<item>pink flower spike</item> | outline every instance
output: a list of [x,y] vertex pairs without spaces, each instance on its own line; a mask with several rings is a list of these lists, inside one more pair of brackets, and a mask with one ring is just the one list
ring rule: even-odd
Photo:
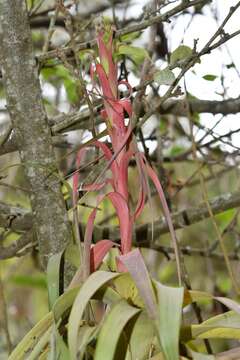
[[123,254],[127,253],[131,250],[132,244],[132,225],[133,225],[129,210],[128,205],[126,201],[122,195],[116,192],[112,192],[108,194],[107,195],[107,196],[111,201],[116,210],[119,221],[120,230],[121,244],[121,250]]
[[127,150],[129,151],[125,152],[120,161],[119,166],[119,173],[118,184],[117,188],[119,193],[124,197],[127,202],[128,200],[128,168],[129,162],[132,156],[133,156],[133,151],[131,150]]
[[104,143],[97,140],[95,141],[94,141],[93,145],[100,148],[104,154],[105,157],[108,161],[112,158],[113,154],[109,147]]
[[93,145],[100,148],[102,151],[107,161],[111,162],[110,167],[113,177],[113,183],[115,184],[117,183],[118,175],[119,168],[116,160],[112,160],[113,154],[112,152],[106,144],[102,142],[96,140]]
[[122,135],[121,132],[120,133],[119,129],[113,128],[113,131],[111,131],[111,138],[113,146],[114,152],[115,153],[114,156],[118,163],[119,163],[124,153],[124,149],[127,144],[130,137],[132,133],[132,130],[130,126],[127,127],[129,128],[125,128],[125,131]]
[[91,249],[90,256],[90,268],[91,274],[94,270],[95,272],[102,262],[104,258],[111,248],[116,245],[115,243],[109,240],[100,240],[102,241],[98,241]]
[[112,100],[116,99],[116,97],[112,91],[112,90],[109,83],[110,82],[102,65],[100,64],[96,64],[96,71],[98,75],[100,82],[102,88],[103,94],[106,99],[105,101]]
[[116,99],[117,97],[117,68],[116,64],[114,64],[112,56],[113,49],[112,46],[112,30],[109,34],[109,39],[107,44],[106,45],[103,39],[104,35],[104,33],[100,33],[97,37],[99,51],[99,55],[101,63],[109,80],[109,84],[111,88],[113,94]]

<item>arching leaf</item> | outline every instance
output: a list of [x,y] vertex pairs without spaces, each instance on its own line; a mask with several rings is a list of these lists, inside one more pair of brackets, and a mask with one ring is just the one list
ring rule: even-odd
[[97,271],[89,276],[89,277],[83,285],[79,291],[72,308],[69,319],[68,332],[68,340],[69,348],[72,360],[77,360],[78,344],[78,332],[82,319],[85,309],[89,301],[96,292],[105,284],[119,275],[118,273],[112,273],[104,271]]
[[169,287],[161,284],[159,282],[155,282],[155,286],[157,291],[158,303],[158,320],[157,324],[158,328],[158,332],[162,349],[166,360],[179,360],[179,336],[182,314],[182,309],[184,293],[184,289],[182,287],[180,288]]
[[107,315],[99,334],[96,349],[94,356],[94,360],[113,360],[117,345],[119,339],[122,332],[128,321],[141,311],[141,310],[128,304],[125,300],[121,300],[119,303],[115,304]]

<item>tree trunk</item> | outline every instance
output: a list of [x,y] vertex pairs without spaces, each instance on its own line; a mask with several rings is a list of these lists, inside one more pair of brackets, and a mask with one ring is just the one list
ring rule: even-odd
[[49,124],[42,100],[37,65],[33,52],[33,47],[26,4],[25,0],[0,0],[0,15],[1,63],[7,100],[7,106],[16,135],[17,144],[20,154],[22,165],[30,185],[31,194],[30,198],[32,207],[34,228],[38,240],[41,262],[45,268],[50,256],[63,250],[71,237],[71,230],[61,189],[60,178],[58,173]]

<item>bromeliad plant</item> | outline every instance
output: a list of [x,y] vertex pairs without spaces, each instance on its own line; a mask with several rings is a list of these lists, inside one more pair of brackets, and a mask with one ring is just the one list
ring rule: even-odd
[[[184,291],[183,287],[174,288],[165,286],[150,277],[139,249],[132,249],[132,232],[134,222],[142,212],[148,193],[147,176],[151,178],[158,191],[173,240],[176,246],[176,240],[169,212],[161,186],[153,169],[148,165],[144,155],[138,151],[131,126],[132,105],[129,98],[120,99],[118,88],[120,83],[125,85],[131,94],[131,87],[127,82],[117,81],[117,66],[113,58],[113,31],[109,28],[100,30],[97,36],[99,58],[92,69],[92,79],[97,78],[99,84],[94,83],[94,89],[101,93],[104,105],[102,115],[105,120],[112,146],[97,141],[93,144],[102,151],[107,161],[107,166],[111,171],[111,177],[101,182],[96,181],[92,184],[84,185],[86,191],[99,190],[110,184],[112,191],[98,198],[97,205],[88,218],[84,240],[83,273],[81,281],[75,282],[61,295],[59,280],[62,254],[57,254],[50,258],[47,273],[50,311],[23,339],[10,356],[9,360],[37,359],[41,360],[46,359],[75,360],[79,359],[110,360],[118,359],[133,360],[167,360],[192,359],[214,360],[215,356],[198,353],[195,340],[220,338],[240,340],[240,306],[230,299],[213,297],[209,294],[197,291]],[[91,242],[94,223],[98,206],[105,196],[110,200],[115,208],[119,220],[121,244],[117,264],[118,272],[97,270],[107,253],[115,244],[110,240],[102,240],[92,247]],[[181,325],[182,312],[190,304],[200,300],[209,301],[216,300],[228,307],[230,311],[207,320],[200,324]],[[128,163],[133,157],[136,161],[140,183],[140,189],[136,208],[131,211],[129,203],[128,174]],[[78,173],[75,173],[73,181],[74,208],[77,208]],[[84,157],[84,151],[80,151],[77,158],[77,168]],[[180,356],[179,342],[184,350],[184,356]],[[129,119],[127,124],[124,116],[126,112]],[[105,307],[98,308],[99,300]]]

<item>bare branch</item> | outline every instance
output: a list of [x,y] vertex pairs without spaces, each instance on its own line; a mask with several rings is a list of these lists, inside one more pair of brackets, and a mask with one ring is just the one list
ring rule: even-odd
[[[126,27],[117,31],[115,37],[119,38],[124,35],[135,32],[143,30],[154,24],[161,22],[167,22],[172,17],[192,6],[200,4],[205,0],[194,0],[187,2],[183,2],[169,11],[161,15],[153,16],[148,19],[141,22],[137,24]],[[51,59],[58,58],[59,50],[52,50],[45,54],[38,55],[38,60],[41,62]],[[78,51],[87,49],[94,46],[96,43],[95,39],[91,41],[83,43],[77,45],[77,49]],[[72,47],[66,47],[60,50],[66,55],[72,54]]]
[[[9,228],[15,231],[31,230],[31,222],[32,216],[31,212],[19,207],[12,207],[6,204],[2,203],[0,205],[0,209],[4,216],[0,216],[0,227]],[[198,207],[194,207],[182,210],[172,214],[172,220],[175,229],[183,229],[191,225],[199,222],[205,219],[209,218],[209,213],[205,203],[200,203]],[[221,195],[209,201],[211,207],[214,215],[221,213],[227,210],[240,207],[240,192],[234,192]],[[152,236],[151,231],[152,227],[152,223],[148,223],[136,226],[133,236],[134,243],[140,246],[144,246],[149,244]],[[109,226],[98,226],[96,225],[94,229],[93,241],[96,242],[103,238],[109,238],[115,241],[119,239],[119,230],[117,227]],[[169,229],[165,220],[162,216],[160,219],[154,222],[154,240],[158,239],[160,235],[168,233]]]

